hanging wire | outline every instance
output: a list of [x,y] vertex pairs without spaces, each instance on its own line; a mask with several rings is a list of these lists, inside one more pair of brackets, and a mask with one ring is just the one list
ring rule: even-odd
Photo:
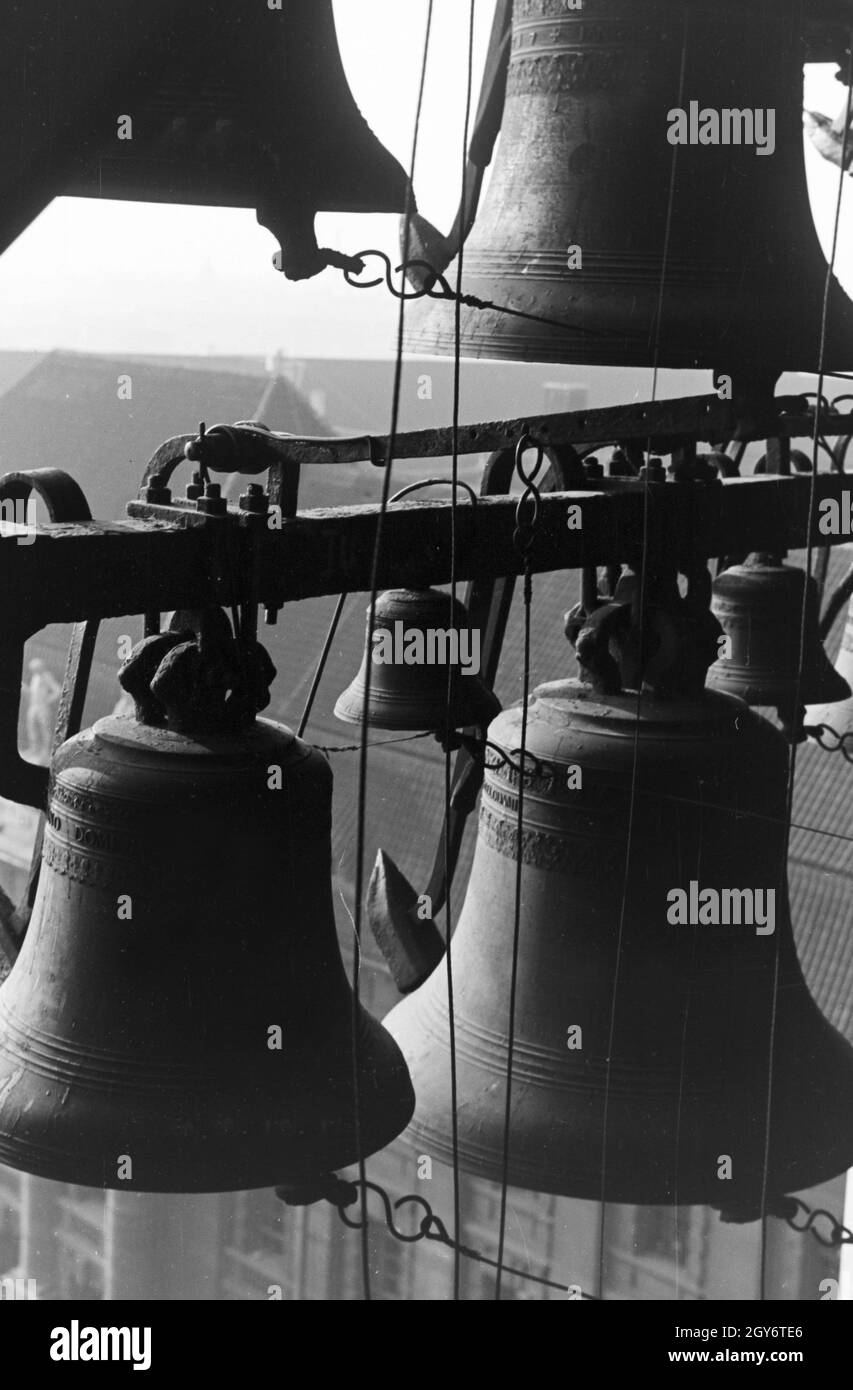
[[[508,766],[514,771],[548,776],[551,770],[548,763],[538,758],[529,749],[525,750],[524,763],[519,759],[520,749],[515,749],[510,753],[487,740],[483,742],[465,738],[463,744],[473,756],[480,756],[486,769]],[[752,820],[770,825],[787,826],[792,830],[836,840],[842,843],[853,843],[853,836],[828,829],[754,811],[739,806],[736,813],[738,820]],[[731,812],[731,805],[667,793],[657,790],[655,794],[658,801],[703,811]],[[805,727],[805,732],[815,739],[822,730],[845,746],[840,750],[828,746],[828,751],[842,751],[848,756],[847,743],[853,743],[853,734],[839,735],[826,724]],[[494,761],[487,756],[494,751]]]
[[[459,1244],[461,1218],[458,1125],[458,1087],[455,1009],[452,958],[453,954],[452,885],[450,836],[452,779],[451,708],[453,693],[453,667],[448,663],[447,673],[445,746],[444,751],[444,803],[445,963],[448,1003],[453,1204],[454,1252],[453,1299],[459,1302],[461,1289],[461,1266]],[[464,241],[458,249],[454,336],[452,419],[450,577],[449,593],[450,627],[454,625],[457,580],[457,527],[460,398],[461,390],[461,301],[464,253]],[[465,207],[470,116],[473,82],[473,60],[475,0],[470,0],[468,18],[465,114],[463,126],[460,206]]]
[[301,737],[305,731],[330,653],[332,644],[338,628],[348,596],[346,592],[342,592],[339,596],[336,605],[314,674],[310,688],[297,729],[297,736]]
[[[353,965],[352,1018],[355,1137],[359,1156],[358,1163],[360,1183],[366,1183],[366,1170],[361,1141],[361,1108],[359,1082],[359,1022],[360,1000],[359,968],[364,888],[368,730],[368,717],[373,663],[366,662],[364,700],[362,711],[357,800],[356,859],[353,926],[358,948]],[[405,302],[400,301],[388,445],[372,558],[367,637],[367,651],[372,650],[378,588],[379,566],[399,419],[402,371]],[[413,131],[404,228],[403,257],[407,258],[411,232],[411,218],[414,211],[413,185],[433,15],[433,0],[428,0],[419,83]],[[362,1206],[361,1255],[364,1301],[371,1301],[368,1222],[366,1203],[366,1189],[362,1186]]]
[[829,634],[836,619],[853,594],[853,565],[851,565],[827,602],[824,612],[820,619],[818,633],[821,642],[825,641]]
[[[368,743],[368,748],[387,746],[393,744],[399,744],[433,736],[431,731],[425,731],[399,737],[372,741]],[[361,750],[361,742],[348,745],[332,745],[328,746],[313,744],[311,746],[324,753],[352,752]]]
[[[381,250],[370,248],[357,253],[351,260],[363,262],[368,256],[375,256],[383,262],[386,287],[393,296],[402,302],[426,297],[453,302],[459,315],[463,306],[483,310],[489,310],[512,317],[543,324],[594,338],[618,338],[624,342],[624,331],[598,327],[594,328],[513,308],[470,294],[463,294],[460,288],[461,278],[457,278],[457,288],[453,290],[443,274],[424,259],[406,259],[393,270],[390,258]],[[392,279],[392,274],[408,275],[409,270],[425,271],[431,283],[420,288],[397,288]],[[370,289],[382,283],[383,275],[366,282],[352,277],[362,274],[362,270],[344,269],[344,277],[349,285],[357,289]],[[461,264],[463,249],[459,248],[457,265]]]
[[[532,589],[532,553],[538,527],[541,496],[534,482],[544,462],[544,448],[530,434],[523,434],[516,447],[515,471],[525,486],[516,506],[516,525],[513,538],[515,549],[523,561],[524,587],[523,592],[524,618],[521,739],[519,752],[522,769],[525,762],[529,707]],[[520,769],[518,778],[517,835],[512,957],[511,962],[503,1148],[501,1167],[501,1187],[495,1301],[500,1301],[501,1295],[506,1226],[511,1128],[512,1076],[521,916],[521,896],[523,861],[524,772]],[[529,473],[524,467],[523,456],[530,446],[537,449],[536,461]]]
[[[829,301],[837,253],[844,184],[844,168],[850,121],[853,110],[853,30],[848,47],[847,105],[831,252],[827,265],[821,309],[820,328],[819,364],[816,397],[819,402],[824,395],[826,342],[828,325]],[[775,1041],[780,967],[781,939],[777,934],[774,955],[774,974],[768,1058],[768,1081],[761,1197],[762,1226],[760,1270],[760,1302],[766,1299],[767,1259],[767,1215],[771,1120]],[[814,546],[812,536],[816,507],[816,486],[820,425],[819,410],[815,412],[804,572],[811,573]],[[793,706],[799,712],[801,705],[800,697],[806,658],[806,635],[808,616],[808,588],[804,585],[801,611],[799,656]],[[791,738],[786,796],[786,823],[791,824],[797,754],[796,740]],[[787,871],[788,835],[786,838],[782,870],[784,876]]]
[[[484,756],[484,766],[488,769],[495,769],[506,765],[520,774],[527,773],[527,761],[531,763],[534,774],[541,774],[544,763],[527,749],[518,748],[508,752],[489,740],[485,740],[484,749],[497,755],[493,761]],[[518,757],[518,761],[513,760]]]
[[[613,983],[609,1023],[603,1106],[599,1236],[599,1266],[598,1295],[603,1297],[607,1204],[606,1200],[607,1138],[611,1081],[611,1059],[615,1040],[617,1001],[627,905],[627,894],[635,816],[643,681],[639,681],[636,705],[633,756],[623,879],[615,952]],[[670,254],[678,159],[678,146],[673,146],[655,328],[651,401],[656,401],[658,387],[661,332]],[[640,670],[643,666],[645,640],[643,620],[647,586],[647,560],[651,493],[649,475],[645,472],[643,493],[643,539],[638,583],[639,643]],[[689,35],[689,13],[686,8],[683,15],[683,28],[677,106],[683,106]],[[651,454],[652,438],[647,441],[647,452]],[[677,1212],[677,1194],[674,1203]]]
[[[399,1198],[393,1202],[386,1190],[372,1182],[366,1182],[366,1188],[378,1195],[382,1203],[386,1225],[390,1234],[401,1243],[412,1244],[424,1239],[437,1242],[453,1250],[455,1254],[497,1269],[499,1262],[471,1248],[455,1242],[440,1217],[432,1211],[430,1204],[421,1195],[411,1194]],[[576,1296],[579,1300],[598,1301],[595,1296],[585,1292],[577,1285],[567,1285],[511,1266],[502,1266],[505,1272],[528,1282],[565,1292],[577,1290]],[[328,1195],[328,1200],[335,1206],[342,1221],[351,1229],[361,1229],[361,1221],[349,1219],[345,1209],[357,1199],[356,1184],[341,1183],[336,1191]],[[415,1233],[407,1234],[397,1227],[394,1214],[407,1204],[419,1206],[424,1214]]]

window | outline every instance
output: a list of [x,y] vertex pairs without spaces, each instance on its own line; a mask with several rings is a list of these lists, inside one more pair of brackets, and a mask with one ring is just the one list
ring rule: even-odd
[[633,1249],[639,1257],[646,1256],[672,1262],[682,1268],[686,1267],[689,1256],[690,1208],[649,1206],[635,1208]]

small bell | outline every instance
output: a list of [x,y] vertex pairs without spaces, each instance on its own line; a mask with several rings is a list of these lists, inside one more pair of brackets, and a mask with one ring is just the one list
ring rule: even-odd
[[[742,564],[726,569],[714,582],[711,608],[730,643],[729,654],[720,657],[708,671],[708,688],[737,695],[751,706],[775,706],[785,727],[795,727],[800,711],[793,706],[798,694],[798,706],[843,700],[851,694],[847,681],[832,667],[819,639],[817,585],[802,569],[785,565],[776,558],[754,553]],[[805,596],[804,641],[800,650]]]
[[383,592],[376,600],[372,653],[368,653],[369,613],[364,657],[359,672],[335,704],[335,715],[345,723],[362,724],[369,654],[373,662],[367,718],[369,726],[390,730],[436,731],[486,725],[500,709],[499,702],[480,677],[480,631],[471,627],[464,603],[438,590],[397,589]]

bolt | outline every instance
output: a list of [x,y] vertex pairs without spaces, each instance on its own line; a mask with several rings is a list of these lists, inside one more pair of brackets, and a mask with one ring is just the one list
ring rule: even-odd
[[142,499],[150,503],[167,505],[171,503],[171,492],[170,488],[156,478],[142,489]]
[[661,482],[665,481],[666,475],[662,460],[659,458],[650,458],[647,464],[640,469],[640,477],[645,480],[651,482]]
[[245,493],[239,496],[239,505],[242,510],[257,514],[266,515],[268,508],[268,498],[262,486],[257,483],[250,483]]
[[698,456],[696,460],[694,474],[694,480],[698,482],[708,483],[721,481],[716,466],[709,456]]
[[204,421],[199,422],[197,438],[188,442],[184,447],[184,454],[187,459],[191,461],[202,461],[203,457],[203,449],[206,432],[206,425]]
[[193,472],[191,483],[187,485],[186,492],[186,496],[188,500],[194,500],[203,495],[203,485],[201,472],[197,470]]
[[609,476],[634,476],[634,470],[631,465],[624,450],[618,445],[613,451],[609,465]]
[[219,483],[209,483],[205,484],[204,494],[196,499],[196,507],[198,511],[210,515],[221,516],[227,513],[227,504],[225,499],[221,497],[221,489]]

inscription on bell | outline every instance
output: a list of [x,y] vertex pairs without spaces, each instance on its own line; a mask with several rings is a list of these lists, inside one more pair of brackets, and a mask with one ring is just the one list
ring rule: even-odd
[[117,833],[106,826],[76,823],[72,820],[66,820],[52,808],[46,817],[51,831],[61,840],[79,847],[118,856],[126,856],[134,854],[138,848],[136,842],[124,835]]

